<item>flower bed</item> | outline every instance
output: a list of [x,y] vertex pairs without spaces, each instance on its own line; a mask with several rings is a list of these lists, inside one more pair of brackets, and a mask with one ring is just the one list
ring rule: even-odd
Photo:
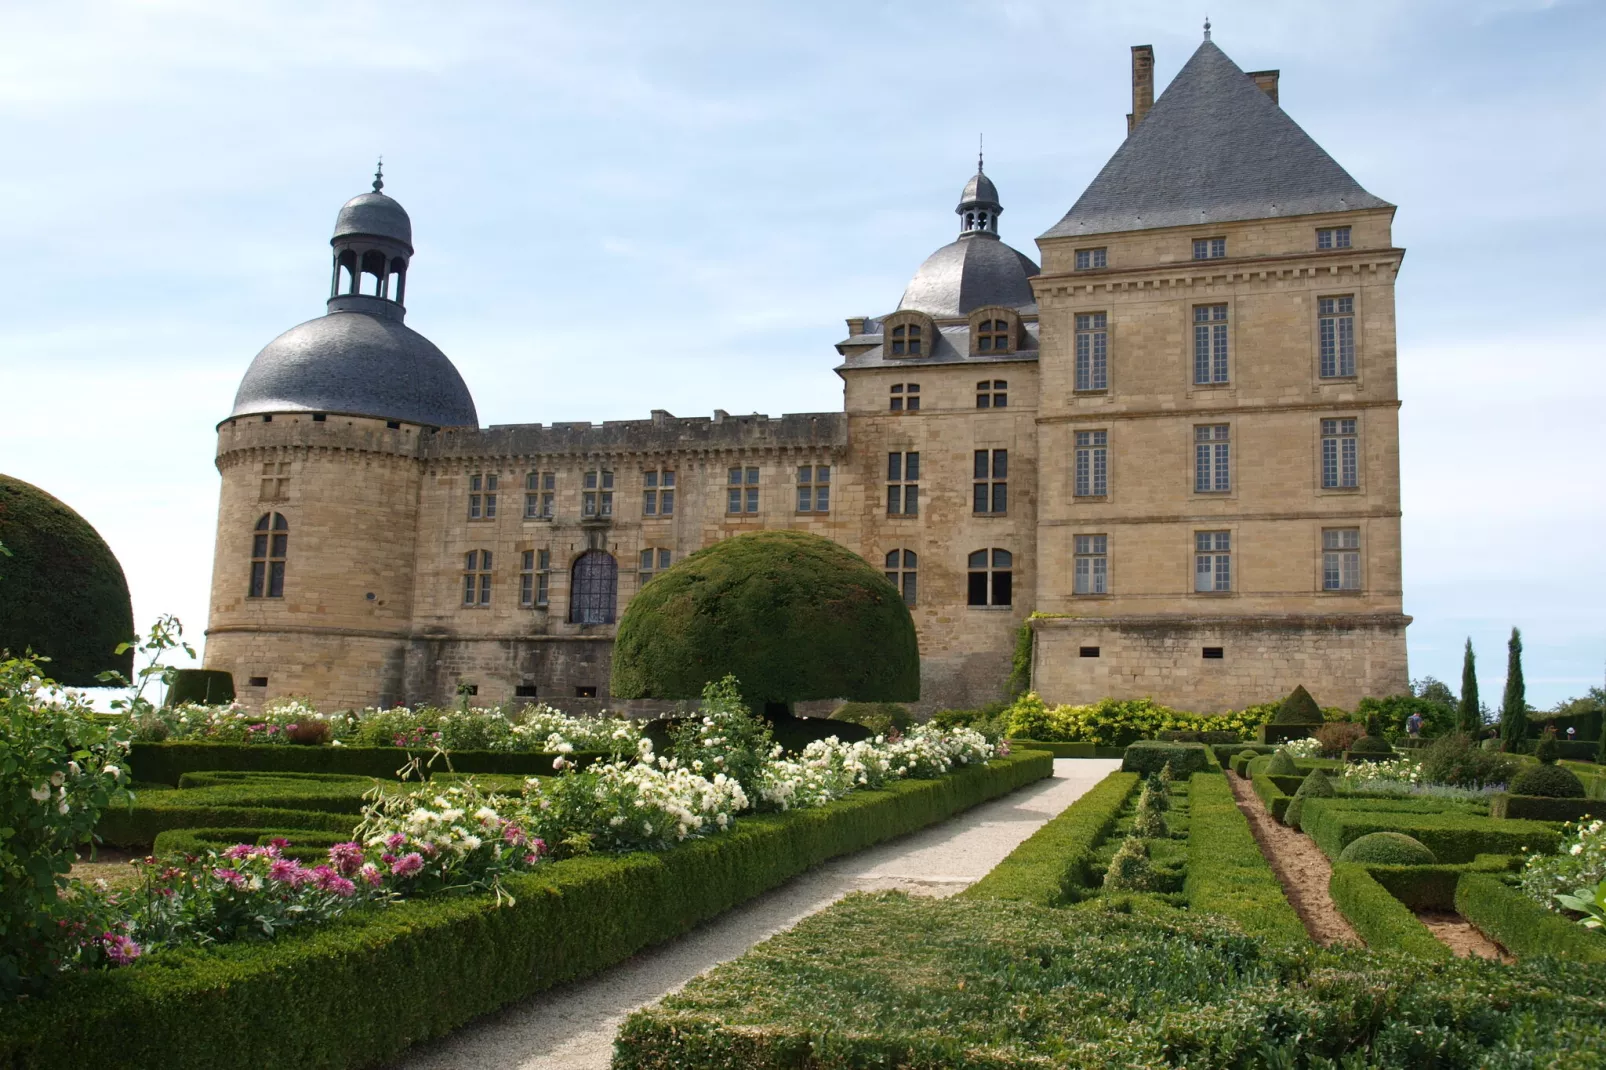
[[343,1067],[381,1064],[417,1041],[443,1034],[475,1017],[555,984],[582,977],[689,929],[820,862],[914,830],[1053,773],[1050,755],[1026,753],[962,767],[941,779],[896,781],[817,808],[750,816],[722,835],[691,840],[662,852],[573,858],[503,880],[513,904],[483,895],[414,900],[364,909],[269,944],[232,944],[209,951],[174,951],[127,968],[65,976],[47,998],[0,1010],[0,1065],[33,1068],[111,1064],[128,1067]]
[[1249,739],[1276,713],[1278,703],[1268,703],[1233,712],[1208,715],[1176,710],[1146,699],[1124,700],[1106,699],[1092,705],[1048,707],[1036,692],[1028,692],[1016,700],[1004,713],[1008,736],[1015,738],[1072,743],[1082,742],[1111,747],[1124,746],[1140,740],[1157,740],[1163,732],[1218,733],[1222,738]]

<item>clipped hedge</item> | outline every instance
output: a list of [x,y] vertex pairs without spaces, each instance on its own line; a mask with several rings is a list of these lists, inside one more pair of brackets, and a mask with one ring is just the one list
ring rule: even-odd
[[283,850],[284,856],[307,861],[327,861],[329,847],[349,839],[349,830],[345,833],[304,829],[220,828],[170,830],[157,835],[152,852],[155,856],[184,855],[200,855],[242,843],[266,845],[276,838],[289,840],[292,846]]
[[254,829],[299,829],[328,831],[349,836],[357,823],[357,810],[343,813],[315,809],[238,805],[174,804],[159,807],[142,804],[129,808],[112,808],[103,813],[95,831],[103,843],[112,847],[142,849],[153,844],[162,833],[174,830],[209,828]]
[[1471,863],[1423,865],[1391,865],[1362,863],[1374,879],[1410,910],[1454,910],[1456,886],[1463,874],[1470,873],[1506,873],[1520,867],[1521,857],[1497,855],[1480,855]]
[[[327,773],[394,779],[412,756],[403,748],[242,744],[178,741],[133,744],[128,763],[132,778],[138,782],[178,785],[181,776],[186,772],[223,771]],[[532,752],[458,751],[434,762],[425,775],[439,774],[450,770],[462,773],[524,775],[552,775],[552,761],[560,755]],[[607,756],[596,752],[579,752],[566,756],[581,768]]]
[[1065,900],[1071,886],[1090,887],[1093,879],[1090,863],[1095,849],[1111,833],[1124,805],[1142,779],[1135,773],[1113,772],[1023,842],[983,878],[959,894],[969,897],[1033,902],[1044,905],[1057,905]]
[[1055,758],[1123,758],[1127,748],[1101,745],[1087,742],[1054,742],[1025,739],[1008,739],[1010,746],[1015,749],[1030,749],[1050,752]]
[[1430,932],[1407,906],[1399,901],[1360,864],[1340,862],[1333,867],[1329,885],[1329,892],[1336,906],[1370,949],[1377,950],[1395,950],[1424,959],[1447,959],[1453,957],[1450,949]]
[[1539,822],[1509,819],[1496,819],[1453,811],[1419,812],[1356,806],[1349,800],[1312,798],[1305,804],[1301,827],[1324,853],[1335,860],[1352,841],[1375,832],[1404,833],[1424,843],[1442,863],[1472,862],[1479,854],[1517,855],[1523,852],[1553,853],[1561,838],[1556,828]]
[[1198,774],[1189,780],[1190,809],[1187,872],[1183,890],[1192,911],[1220,913],[1234,919],[1247,933],[1277,942],[1299,944],[1309,940],[1306,928],[1285,897],[1282,886],[1262,854],[1225,778]]
[[583,977],[684,932],[821,862],[908,833],[1052,774],[1050,755],[1030,752],[955,771],[942,779],[897,781],[884,790],[857,792],[822,808],[743,817],[730,831],[661,852],[574,858],[507,881],[516,902],[499,908],[492,896],[415,900],[351,914],[329,925],[287,934],[272,944],[232,944],[206,951],[171,951],[126,968],[65,976],[47,998],[0,1008],[0,1065],[12,1070],[99,1066],[180,1070],[367,1067],[387,1063],[414,1043],[444,1035],[472,1019],[557,984]]
[[1455,910],[1484,933],[1519,958],[1544,955],[1586,963],[1606,963],[1606,935],[1590,931],[1557,913],[1548,910],[1495,876],[1487,873],[1468,872],[1458,880],[1455,895]]
[[1492,818],[1500,819],[1504,818],[1562,822],[1575,821],[1606,812],[1606,806],[1600,799],[1568,798],[1558,798],[1497,793],[1491,797],[1489,813]]
[[1197,772],[1220,772],[1220,766],[1209,746],[1201,743],[1176,743],[1153,741],[1140,741],[1131,744],[1124,750],[1121,771],[1147,775],[1160,773],[1168,762],[1172,765],[1173,775],[1179,779],[1188,777]]
[[1277,778],[1263,772],[1252,772],[1251,777],[1252,788],[1275,820],[1283,822],[1288,808],[1292,801],[1292,793],[1283,790],[1278,781],[1285,778]]

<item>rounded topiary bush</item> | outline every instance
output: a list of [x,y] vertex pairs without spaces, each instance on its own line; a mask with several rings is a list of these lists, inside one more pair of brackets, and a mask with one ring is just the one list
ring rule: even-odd
[[233,702],[236,696],[231,672],[223,670],[197,669],[178,669],[168,690],[165,701],[167,705],[174,706],[185,703],[194,703],[208,705],[225,705]]
[[611,692],[617,698],[697,699],[706,683],[733,674],[751,705],[837,698],[881,702],[911,701],[919,698],[919,651],[912,619],[898,590],[861,558],[829,539],[797,531],[764,531],[736,536],[694,553],[657,576],[630,602],[619,625],[613,653]]
[[1369,735],[1361,737],[1349,746],[1349,753],[1353,755],[1360,755],[1384,757],[1393,754],[1393,747],[1382,736]]
[[1297,776],[1299,772],[1292,756],[1284,749],[1279,749],[1273,755],[1265,770],[1268,775],[1279,776]]
[[1334,787],[1324,771],[1316,770],[1304,778],[1286,810],[1283,819],[1285,824],[1292,828],[1300,828],[1305,801],[1309,798],[1328,798],[1337,795]]
[[1510,781],[1509,790],[1512,794],[1558,798],[1584,798],[1585,790],[1581,781],[1571,770],[1559,765],[1540,764],[1527,766]]
[[135,639],[131,601],[123,572],[113,553],[92,526],[67,505],[33,485],[0,474],[0,540],[10,555],[0,554],[0,650],[20,656],[30,649],[51,659],[41,667],[45,675],[70,686],[102,686],[97,674],[111,669],[131,676],[134,652],[114,653],[118,645]]
[[1409,865],[1431,865],[1437,862],[1436,856],[1427,846],[1414,838],[1401,833],[1387,832],[1377,832],[1362,836],[1350,843],[1340,854],[1339,861],[1374,864]]
[[1303,685],[1298,685],[1281,703],[1271,723],[1282,725],[1319,725],[1325,721],[1319,706]]

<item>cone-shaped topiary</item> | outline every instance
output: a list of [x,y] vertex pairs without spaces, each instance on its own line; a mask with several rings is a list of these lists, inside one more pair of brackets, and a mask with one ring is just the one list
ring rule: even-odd
[[1297,685],[1279,706],[1272,723],[1301,725],[1306,724],[1320,725],[1324,719],[1321,709],[1315,700],[1302,685]]
[[1554,764],[1559,757],[1559,748],[1553,726],[1545,731],[1545,733],[1536,746],[1534,755],[1541,764],[1550,765]]
[[1112,859],[1103,884],[1104,891],[1109,892],[1121,891],[1140,892],[1149,890],[1155,881],[1149,860],[1147,847],[1143,840],[1135,836],[1129,836],[1123,842]]
[[898,590],[861,558],[827,538],[797,531],[767,531],[734,536],[691,555],[651,580],[630,603],[620,622],[613,655],[611,691],[618,698],[689,699],[699,697],[706,682],[734,674],[747,701],[754,705],[834,698],[864,701],[910,701],[919,698],[919,651],[912,620]]
[[1304,803],[1307,798],[1326,798],[1335,796],[1335,789],[1324,771],[1316,770],[1304,778],[1285,812],[1283,820],[1286,825],[1292,828],[1301,828]]
[[19,657],[29,649],[50,659],[41,667],[44,674],[69,686],[102,686],[97,674],[111,669],[131,676],[134,652],[114,653],[118,645],[135,639],[131,601],[123,572],[113,553],[92,526],[67,505],[33,485],[0,474],[0,542],[10,555],[0,554],[0,649]]
[[1173,769],[1172,763],[1168,760],[1163,767],[1158,778],[1163,786],[1168,789],[1175,777]]
[[1581,781],[1572,771],[1562,766],[1552,764],[1528,765],[1512,779],[1509,788],[1510,794],[1559,798],[1583,798],[1586,792]]
[[1292,756],[1284,749],[1279,749],[1273,755],[1265,770],[1268,775],[1281,776],[1297,776],[1299,771]]
[[1390,832],[1378,832],[1362,836],[1350,843],[1340,854],[1340,861],[1376,864],[1409,865],[1431,865],[1437,862],[1436,856],[1425,844],[1405,834]]
[[1144,804],[1144,800],[1151,800],[1154,807],[1163,812],[1170,808],[1169,792],[1160,775],[1155,774],[1148,777],[1140,797],[1140,806]]

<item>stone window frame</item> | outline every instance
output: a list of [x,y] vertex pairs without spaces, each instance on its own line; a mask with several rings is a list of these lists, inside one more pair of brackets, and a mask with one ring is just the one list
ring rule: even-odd
[[[887,452],[886,487],[886,514],[889,519],[910,519],[919,517],[919,489],[922,471],[920,449],[897,448]],[[911,477],[911,457],[913,473]]]
[[[586,550],[577,555],[569,564],[569,605],[568,622],[585,626],[616,624],[618,616],[618,562],[612,553],[599,547]],[[596,567],[588,566],[587,561],[595,563]]]
[[[1228,523],[1216,524],[1202,522],[1188,527],[1188,573],[1187,590],[1191,597],[1206,598],[1236,597],[1243,586],[1242,548],[1237,525]],[[1212,577],[1219,573],[1219,567],[1213,560],[1225,555],[1228,559],[1227,589],[1197,590],[1199,558],[1206,554],[1213,558]],[[1206,534],[1214,536],[1227,535],[1225,547],[1220,547],[1219,540],[1213,540],[1211,549],[1201,549],[1200,536]]]
[[468,482],[469,490],[468,494],[467,519],[476,522],[494,522],[497,517],[499,486],[499,472],[476,472],[469,474]]
[[889,401],[888,412],[917,412],[921,410],[920,384],[912,382],[890,384],[889,389]]
[[1315,248],[1322,251],[1352,249],[1352,227],[1348,225],[1334,225],[1326,227],[1318,227],[1315,231]]
[[982,410],[1008,408],[1008,381],[1001,379],[984,379],[976,383],[976,410]]
[[755,516],[759,514],[761,502],[761,466],[740,464],[727,466],[727,516]]
[[978,448],[973,451],[972,500],[972,515],[979,517],[1002,517],[1008,515],[1008,448]]
[[[1073,499],[1101,501],[1108,500],[1111,481],[1111,457],[1109,445],[1109,427],[1082,428],[1072,430],[1072,448],[1071,487]],[[1086,493],[1084,493],[1083,470],[1084,450],[1086,454]],[[1102,486],[1099,470],[1102,462]]]
[[[937,329],[934,319],[926,314],[910,310],[903,310],[883,318],[883,356],[890,360],[922,359],[934,355],[937,339]],[[917,339],[909,333],[909,328],[916,328],[918,332],[918,351],[910,353],[909,348]]]
[[582,520],[611,519],[613,515],[614,493],[616,481],[614,471],[600,466],[585,471],[582,480]]
[[[1001,547],[984,547],[966,554],[967,587],[967,608],[979,610],[1013,610],[1013,595],[1016,554]],[[998,601],[1001,578],[1004,600]],[[985,600],[977,602],[978,594]]]
[[[1346,496],[1364,493],[1366,482],[1365,476],[1366,468],[1364,410],[1338,410],[1328,413],[1319,413],[1313,423],[1315,432],[1313,485],[1318,495],[1326,496],[1331,495]],[[1342,486],[1342,445],[1338,453],[1340,486],[1325,486],[1327,465],[1326,460],[1327,439],[1353,437],[1355,445],[1355,485]],[[1343,433],[1341,421],[1354,421],[1353,436]],[[1328,433],[1328,423],[1341,422],[1333,435]]]
[[289,500],[289,489],[292,471],[292,461],[269,461],[263,463],[260,483],[259,502],[283,502]]
[[800,515],[824,515],[830,512],[832,465],[812,463],[796,466],[796,512]]
[[667,468],[657,468],[642,471],[643,485],[642,514],[644,519],[660,519],[673,517],[677,487],[676,470]]
[[[1236,498],[1238,490],[1236,467],[1238,452],[1236,419],[1229,417],[1208,417],[1190,423],[1190,462],[1188,466],[1190,497],[1197,499],[1211,499]],[[1208,486],[1201,490],[1201,452],[1208,450],[1209,465]],[[1221,486],[1220,459],[1223,447],[1225,447],[1226,486]],[[1225,427],[1225,437],[1219,436],[1217,431]],[[1210,438],[1200,437],[1207,430]]]
[[1228,257],[1228,240],[1226,235],[1213,235],[1208,237],[1192,238],[1191,243],[1192,252],[1191,261],[1203,261],[1224,259]]
[[[1236,397],[1238,391],[1238,380],[1236,364],[1240,351],[1238,332],[1239,318],[1236,295],[1230,292],[1218,293],[1210,284],[1198,288],[1201,292],[1187,300],[1178,302],[1179,308],[1177,313],[1181,336],[1181,383],[1184,396],[1188,398],[1201,397],[1205,399]],[[1195,366],[1195,308],[1204,305],[1225,305],[1227,309],[1227,378],[1226,382],[1201,384],[1194,382]],[[1311,329],[1313,344],[1316,328],[1312,319]]]
[[[1110,365],[1110,327],[1108,310],[1103,308],[1091,309],[1080,309],[1072,311],[1073,339],[1072,366],[1073,394],[1105,394],[1109,393]],[[1087,385],[1083,385],[1083,363],[1084,347],[1087,355]],[[1094,372],[1102,370],[1102,383]]]
[[[1021,320],[1018,312],[1006,306],[988,305],[971,311],[968,316],[969,354],[982,357],[1015,354],[1021,347]],[[981,344],[984,339],[989,343],[985,349]],[[1004,348],[997,347],[1001,341]]]
[[906,607],[915,608],[918,602],[918,552],[904,547],[898,547],[888,552],[884,557],[884,575],[900,593]]
[[525,475],[525,487],[523,520],[550,521],[554,520],[556,492],[556,472],[532,470]]
[[[1363,387],[1366,354],[1364,318],[1365,292],[1358,279],[1350,288],[1336,287],[1320,291],[1312,296],[1310,330],[1312,391],[1319,393],[1324,386],[1345,392]],[[1354,372],[1349,375],[1323,376],[1322,371],[1322,301],[1336,298],[1350,298],[1352,302],[1352,338],[1354,357]]]
[[520,589],[520,604],[522,608],[537,609],[548,609],[550,601],[551,549],[538,547],[521,550]]
[[484,609],[490,607],[494,578],[494,553],[487,549],[471,549],[464,554],[461,609]]
[[1074,270],[1079,271],[1105,269],[1108,265],[1107,246],[1078,249],[1074,251]]
[[253,526],[247,599],[283,598],[287,571],[289,523],[278,510],[262,514]]
[[[1106,597],[1111,594],[1110,585],[1108,533],[1073,533],[1072,540],[1073,577],[1072,596],[1079,599]],[[1084,585],[1084,575],[1087,581]]]
[[637,556],[638,587],[645,586],[655,576],[667,570],[673,562],[673,553],[671,548],[659,546],[642,547]]
[[[1317,562],[1317,591],[1323,595],[1347,597],[1362,595],[1366,592],[1366,562],[1365,558],[1366,538],[1359,520],[1352,523],[1323,524],[1319,526]],[[1346,558],[1353,558],[1353,585],[1344,586],[1348,571]],[[1336,586],[1328,586],[1329,575],[1336,568]],[[1354,535],[1353,545],[1343,545],[1345,535]]]

